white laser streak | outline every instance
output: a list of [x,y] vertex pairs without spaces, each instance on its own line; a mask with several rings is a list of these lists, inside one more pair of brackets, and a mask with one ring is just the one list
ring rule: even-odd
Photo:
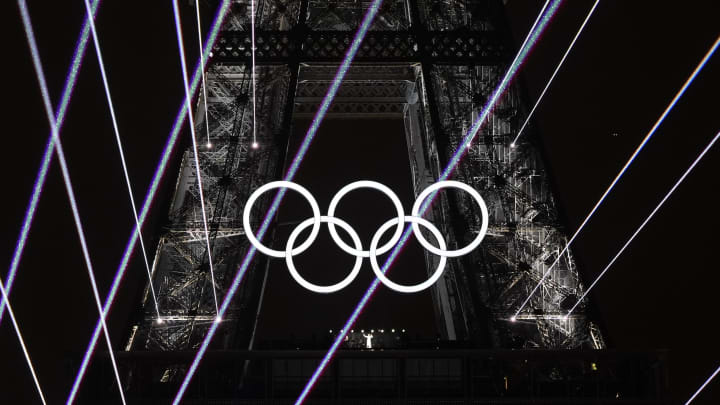
[[[116,140],[122,165],[129,196],[138,236],[148,277],[151,294],[158,318],[160,318],[160,313],[157,298],[153,284],[151,272],[147,254],[141,231],[141,229],[131,184],[129,177],[118,125],[115,113],[106,73],[104,62],[93,18],[89,18],[91,31],[98,61],[108,104]],[[92,16],[89,0],[84,0],[89,17]]]
[[179,11],[177,3],[177,0],[173,0],[173,9],[180,56],[183,76],[183,83],[186,96],[185,100],[188,111],[189,126],[190,128],[194,153],[194,159],[198,183],[202,214],[203,224],[206,238],[207,253],[211,277],[213,295],[215,303],[216,315],[220,314],[219,313],[213,264],[210,245],[203,191],[196,138],[195,127],[191,104],[191,97],[189,87],[187,70]]
[[[210,139],[210,134],[208,117],[207,102],[207,92],[205,74],[204,68],[201,73],[202,84],[203,92],[203,99],[206,131],[207,137],[207,146],[209,149],[212,145]],[[198,39],[200,56],[201,62],[201,66],[205,66],[204,60],[201,27],[200,8],[199,4],[199,0],[196,0],[196,11],[197,23]]]
[[61,144],[51,103],[45,75],[42,66],[26,3],[24,0],[17,0],[21,11],[25,31],[30,48],[34,67],[39,84],[47,117],[55,144],[55,152],[57,153],[63,178],[81,245],[96,304],[102,320],[102,328],[108,348],[122,402],[126,404],[121,382],[110,338],[104,318],[99,294],[80,217],[63,149]]
[[31,373],[37,390],[43,404],[47,404],[37,376],[20,330],[18,325],[11,305],[2,280],[0,278],[0,291],[5,302],[6,307],[10,316],[14,329],[20,343],[22,350]]
[[720,374],[720,365],[714,372],[699,388],[688,400],[685,404],[686,405],[690,404],[699,394],[711,381],[719,372]]
[[598,5],[600,0],[596,0],[570,44],[541,93],[525,120],[514,140],[512,141],[511,146],[514,146],[520,137],[531,118],[547,91],[572,49]]
[[718,132],[712,140],[698,156],[653,210],[637,229],[613,258],[585,291],[565,316],[569,316],[579,304],[588,294],[619,257],[653,217],[671,195],[685,179],[714,144],[720,137],[720,132]]
[[720,44],[720,35],[706,54],[666,108],[637,148],[603,194],[575,232],[558,256],[545,272],[542,277],[516,312],[511,319],[512,320],[520,313],[530,300],[533,295],[540,287],[552,270],[562,257],[596,211],[637,156],[662,123],[666,117],[704,66],[709,59],[714,53]]
[[251,53],[251,63],[252,67],[251,78],[252,88],[253,110],[253,141],[252,148],[257,148],[258,147],[256,135],[256,79],[255,74],[256,66],[256,62],[255,58],[256,54],[255,31],[255,0],[250,0],[251,6],[251,46],[252,44]]

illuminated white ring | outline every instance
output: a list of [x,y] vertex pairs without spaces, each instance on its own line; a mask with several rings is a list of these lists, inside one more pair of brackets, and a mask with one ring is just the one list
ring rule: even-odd
[[260,195],[269,190],[279,188],[287,188],[296,191],[302,195],[309,203],[313,212],[313,217],[309,219],[313,221],[313,227],[307,240],[290,252],[293,256],[301,253],[308,249],[310,245],[314,242],[320,230],[321,216],[319,207],[317,202],[307,189],[295,183],[287,181],[275,181],[264,185],[251,194],[245,205],[243,213],[243,225],[246,236],[253,246],[263,253],[271,257],[282,258],[286,256],[286,252],[272,249],[265,246],[256,238],[250,226],[250,211],[255,202]]
[[[332,293],[341,290],[351,283],[357,276],[362,266],[363,257],[356,256],[355,264],[349,275],[341,281],[333,285],[327,286],[321,286],[311,283],[306,280],[299,274],[294,266],[292,248],[294,243],[300,232],[309,226],[314,220],[314,218],[309,218],[301,223],[292,231],[287,242],[285,256],[287,267],[292,277],[302,286],[311,291],[319,293]],[[358,235],[352,227],[344,221],[334,217],[326,216],[321,216],[319,221],[338,225],[346,231],[351,237],[357,249],[362,249],[361,241]]]
[[[434,274],[424,282],[410,286],[398,284],[388,279],[381,270],[377,262],[376,247],[380,238],[386,230],[397,223],[401,222],[399,218],[393,218],[381,226],[375,234],[372,239],[370,247],[370,261],[373,271],[383,284],[389,288],[402,293],[412,293],[422,291],[433,285],[441,276],[444,270],[447,259],[444,255],[440,255],[440,261]],[[437,228],[431,223],[423,218],[414,216],[403,216],[403,222],[410,222],[414,225],[418,224],[422,225],[431,231],[438,241],[440,246],[443,251],[446,247],[443,236]]]
[[481,228],[476,238],[470,244],[463,248],[449,251],[442,247],[438,249],[428,242],[421,233],[416,223],[412,224],[413,231],[419,243],[427,250],[437,255],[445,257],[457,257],[465,255],[480,245],[487,232],[489,217],[487,206],[478,192],[474,189],[466,184],[456,181],[447,180],[438,182],[426,188],[417,198],[412,209],[412,216],[419,217],[419,212],[422,204],[429,194],[441,188],[456,188],[467,192],[475,199],[480,208],[482,216],[482,223]]
[[[364,180],[354,182],[344,187],[336,193],[330,203],[328,210],[328,216],[333,218],[337,206],[341,198],[349,192],[359,188],[369,188],[379,191],[389,197],[395,207],[398,214],[396,218],[402,218],[405,216],[402,204],[396,194],[386,186],[380,183],[373,181]],[[328,222],[329,230],[332,238],[339,247],[348,254],[361,257],[370,257],[370,252],[361,250],[355,249],[346,244],[339,236],[332,222]],[[384,245],[378,249],[377,254],[384,254],[391,250],[394,245],[400,240],[403,230],[403,224],[398,221],[398,226],[392,238]]]

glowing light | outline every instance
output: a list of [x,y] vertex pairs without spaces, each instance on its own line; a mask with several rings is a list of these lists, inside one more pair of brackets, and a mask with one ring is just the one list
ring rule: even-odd
[[528,114],[511,145],[515,145],[529,122],[533,114],[543,98],[566,59],[586,25],[592,15],[598,6],[600,0],[596,0],[574,37],[551,76],[534,105]]
[[[117,270],[109,293],[106,299],[102,317],[98,320],[72,387],[66,402],[70,404],[74,402],[88,366],[100,334],[102,325],[101,320],[107,316],[117,293],[120,284],[123,278],[137,240],[137,232],[133,231],[127,244],[122,258]],[[150,186],[147,192],[140,215],[140,224],[143,224],[147,216],[170,158],[186,116],[188,112],[186,104],[184,100],[176,117]],[[217,11],[207,39],[205,53],[209,53],[216,40],[223,21],[229,9],[230,0],[223,0]],[[200,73],[204,67],[201,60],[196,67],[191,86],[193,95],[200,81]]]
[[[108,82],[100,45],[93,17],[88,19],[90,26],[99,66],[110,113],[123,171],[126,184],[140,244],[149,284],[150,290],[157,316],[159,317],[160,313],[151,273],[150,266],[145,246],[142,235],[136,206],[128,171],[114,108]],[[92,12],[89,0],[85,0],[87,15],[91,16]]]
[[700,393],[711,381],[714,378],[720,373],[720,365],[705,381],[688,400],[685,404],[686,405],[690,404]]
[[[16,335],[20,344],[27,363],[32,375],[32,377],[43,404],[47,404],[34,368],[27,349],[18,324],[17,322],[5,288],[1,279],[0,281],[0,291],[2,294],[2,298],[6,304]],[[21,8],[25,6],[22,4]]]
[[250,0],[251,10],[251,16],[250,20],[251,22],[251,66],[252,100],[253,113],[252,117],[253,121],[253,148],[257,150],[257,140],[256,131],[257,127],[256,120],[256,66],[255,54],[256,52],[255,31],[255,0]]
[[[341,82],[345,75],[383,0],[373,0],[346,54],[324,99],[313,120],[299,149],[283,180],[292,180],[309,147],[316,133],[318,128],[338,90]],[[179,404],[189,384],[217,329],[217,324],[213,324],[210,328],[197,353],[173,401],[173,405]],[[248,251],[236,274],[220,308],[220,315],[223,315],[243,278],[256,252],[253,245]],[[269,226],[272,218],[277,210],[284,195],[283,189],[276,196],[262,223],[261,227],[258,232],[258,240],[263,237]],[[227,4],[227,0],[223,4],[224,8]]]
[[511,322],[516,322],[517,320],[516,316],[512,316],[510,319]]
[[[203,92],[203,97],[204,115],[206,127],[207,143],[207,147],[210,148],[211,147],[210,138],[210,133],[208,117],[207,100],[207,89],[204,69],[201,73],[202,86]],[[203,47],[201,30],[201,24],[200,11],[199,0],[196,0],[195,4],[196,6],[197,28],[199,49],[201,62],[201,65],[204,65]]]
[[[460,146],[444,171],[438,180],[442,181],[447,179],[464,154],[467,152],[467,148],[463,146],[472,141],[494,105],[504,91],[542,32],[558,8],[562,0],[553,0],[551,4],[549,0],[544,5],[530,30],[513,62],[476,121],[465,136],[465,140]],[[341,333],[335,340],[299,396],[295,403],[297,405],[301,404],[309,394],[312,388],[330,361],[341,343],[344,337]],[[379,284],[379,279],[376,277],[344,325],[346,329],[350,328],[357,319]],[[412,228],[408,226],[399,243],[389,256],[382,268],[383,273],[385,273],[409,238]],[[421,213],[425,212],[434,196],[425,201],[421,209]]]
[[511,148],[515,148],[516,146],[516,144],[515,143],[511,143],[510,146]]
[[720,132],[718,132],[708,145],[703,150],[678,180],[636,230],[617,253],[586,290],[569,311],[567,315],[570,315],[610,268],[635,238],[642,230],[672,194],[685,179],[695,167],[697,164],[720,137]]
[[[17,0],[21,12],[25,33],[31,53],[33,64],[40,89],[47,118],[50,125],[61,170],[76,227],[80,241],[94,296],[99,313],[102,318],[102,307],[86,242],[71,182],[63,149],[59,137],[56,123],[52,108],[45,76],[30,19],[25,0]],[[107,328],[103,319],[102,327],[110,355],[111,361],[120,392],[122,403],[126,404],[112,346]],[[93,15],[88,3],[88,16]]]
[[259,145],[257,142],[253,142],[252,144],[252,148],[254,149],[258,149]]
[[165,321],[161,318],[159,316],[156,320],[156,323],[159,324],[163,324],[164,322]]
[[211,143],[207,143],[206,146],[208,149],[211,149],[213,145]]
[[[18,240],[15,247],[10,267],[7,274],[6,287],[9,296],[21,258],[37,207],[38,202],[44,186],[50,164],[52,160],[54,147],[54,140],[52,134],[49,134],[41,165],[35,180],[30,200],[25,215]],[[58,135],[64,123],[66,110],[73,92],[79,70],[80,70],[86,49],[87,41],[89,37],[89,24],[86,16],[74,53],[73,59],[67,74],[64,87],[61,96],[61,100],[55,114]],[[0,297],[0,324],[4,313],[5,299]],[[100,0],[93,0],[93,17]]]
[[222,318],[219,316],[216,317],[214,322],[217,323],[218,323],[222,322]]
[[188,117],[194,155],[195,168],[198,186],[206,244],[208,260],[211,278],[213,296],[215,304],[217,317],[219,313],[216,285],[212,255],[212,250],[209,239],[209,234],[202,182],[202,174],[200,168],[198,147],[197,146],[195,128],[191,104],[191,94],[185,57],[184,43],[182,37],[182,31],[177,0],[173,0],[173,8],[177,38],[181,62],[183,81],[185,93],[186,107],[188,111]]
[[720,44],[720,37],[719,35],[713,45],[700,62],[655,123],[643,140],[617,175],[575,232],[570,239],[565,247],[558,255],[554,262],[550,265],[536,285],[514,315],[518,315],[527,304],[533,295],[540,287],[555,266],[563,256],[575,239],[609,194],[640,152],[655,133],[666,117],[682,96],[709,59],[715,52]]

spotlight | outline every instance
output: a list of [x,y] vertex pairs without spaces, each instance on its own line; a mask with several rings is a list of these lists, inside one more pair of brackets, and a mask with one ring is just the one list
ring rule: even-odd
[[511,149],[512,148],[515,148],[516,146],[514,142],[510,144]]
[[517,318],[516,320],[516,316],[512,316],[510,319],[511,322],[516,322]]
[[218,315],[215,319],[214,323],[215,322],[216,323],[220,323],[222,320],[222,318]]
[[157,318],[156,321],[157,324],[162,324],[164,322],[162,318]]
[[252,148],[254,149],[258,149],[259,145],[257,142],[253,142],[252,144]]
[[208,142],[206,145],[207,148],[210,149],[211,149],[213,145],[211,144],[213,143]]

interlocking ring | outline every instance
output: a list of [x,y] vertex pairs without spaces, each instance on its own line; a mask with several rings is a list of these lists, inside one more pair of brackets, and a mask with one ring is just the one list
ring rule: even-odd
[[406,293],[412,293],[421,291],[433,285],[441,276],[445,268],[447,256],[440,256],[440,261],[436,270],[432,276],[422,283],[412,286],[400,285],[388,279],[381,270],[377,262],[377,254],[376,247],[379,240],[386,230],[396,223],[410,222],[414,225],[420,224],[429,229],[440,245],[443,250],[446,247],[443,236],[437,228],[428,221],[423,218],[414,216],[404,216],[402,221],[397,218],[393,218],[381,226],[375,234],[372,239],[370,247],[370,261],[373,271],[383,284],[396,291]]
[[255,236],[250,226],[250,212],[255,202],[260,195],[267,191],[278,188],[287,188],[299,192],[310,204],[313,214],[313,227],[307,240],[290,252],[294,255],[300,254],[309,248],[316,238],[319,232],[321,219],[320,210],[317,202],[307,189],[295,183],[287,181],[274,181],[258,188],[250,197],[246,202],[243,213],[243,225],[245,233],[252,245],[265,254],[272,257],[281,258],[285,257],[286,253],[282,251],[271,249],[263,245]]
[[[397,218],[402,218],[405,216],[402,204],[394,192],[386,186],[380,183],[373,181],[356,181],[344,187],[336,193],[330,203],[328,210],[328,216],[333,218],[337,205],[341,198],[351,191],[360,188],[368,188],[377,190],[388,196],[394,205],[398,214]],[[329,222],[328,227],[333,239],[342,250],[351,255],[363,257],[370,257],[370,251],[364,251],[351,248],[339,237],[333,223]],[[377,250],[377,254],[384,254],[391,250],[394,245],[400,240],[404,228],[402,222],[398,221],[398,226],[392,238],[384,245]]]
[[[307,190],[298,184],[287,181],[275,181],[258,188],[249,198],[244,208],[243,215],[245,233],[252,245],[263,253],[272,257],[285,258],[291,276],[302,286],[309,290],[320,293],[330,293],[338,291],[350,284],[357,276],[361,267],[363,258],[369,258],[373,270],[379,280],[389,288],[399,292],[410,293],[421,291],[433,285],[442,275],[448,257],[457,257],[467,254],[478,246],[486,235],[488,226],[488,211],[484,201],[477,191],[465,184],[455,181],[440,181],[423,190],[414,203],[411,216],[405,216],[401,202],[392,190],[378,182],[370,181],[356,181],[342,188],[332,199],[326,216],[321,216],[317,202]],[[277,188],[287,188],[298,192],[309,202],[314,215],[300,223],[291,233],[284,251],[275,250],[262,245],[253,233],[250,224],[250,212],[254,204],[262,193]],[[434,195],[440,188],[456,188],[468,192],[479,205],[482,216],[482,225],[477,237],[466,247],[455,250],[448,250],[442,234],[433,224],[418,215],[426,209],[424,202],[430,195]],[[300,275],[294,265],[293,257],[307,250],[317,237],[321,222],[327,223],[333,241],[344,251],[356,257],[355,265],[348,276],[338,283],[328,286],[321,286],[309,282]],[[389,252],[401,239],[405,221],[411,223],[413,232],[421,245],[426,249],[441,257],[438,267],[430,278],[419,284],[409,286],[395,283],[388,279],[381,270],[377,260],[377,255]],[[340,200],[349,192],[359,188],[370,188],[384,193],[395,206],[398,216],[389,220],[377,230],[372,239],[369,250],[364,251],[358,234],[349,224],[333,216]],[[439,249],[428,242],[419,230],[419,224],[429,229],[437,241]],[[394,225],[398,225],[391,239],[381,247],[377,246],[383,234]],[[350,246],[341,239],[334,225],[340,226],[349,234],[355,247]],[[309,238],[295,248],[295,242],[301,232],[312,224]]]
[[427,241],[419,230],[418,223],[412,222],[413,231],[420,244],[429,251],[437,255],[445,257],[457,257],[465,255],[477,247],[481,243],[487,232],[489,215],[487,207],[484,201],[478,192],[474,189],[466,184],[456,181],[447,180],[438,182],[428,187],[417,197],[412,209],[412,215],[417,217],[420,212],[423,203],[428,196],[433,193],[442,188],[456,188],[468,192],[476,201],[480,208],[483,220],[480,231],[475,239],[468,245],[461,249],[448,251],[443,248],[438,249],[433,246]]
[[[356,278],[360,271],[363,259],[360,255],[356,256],[355,264],[349,275],[343,280],[331,286],[319,286],[309,282],[302,277],[297,271],[293,262],[291,251],[295,241],[301,232],[312,223],[314,223],[314,218],[309,218],[298,225],[290,234],[286,247],[286,263],[291,276],[302,286],[309,290],[319,293],[330,293],[338,291],[350,284]],[[321,216],[321,222],[325,222],[329,225],[338,225],[346,231],[351,237],[358,251],[362,249],[361,241],[358,235],[352,227],[344,221],[334,217],[328,216]]]

